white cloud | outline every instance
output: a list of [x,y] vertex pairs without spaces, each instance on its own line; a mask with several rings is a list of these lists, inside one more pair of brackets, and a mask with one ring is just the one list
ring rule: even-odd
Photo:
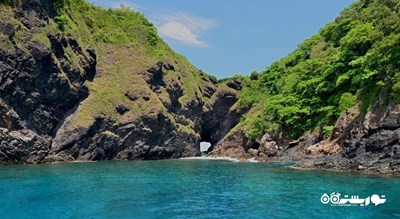
[[166,23],[159,28],[159,31],[161,35],[187,44],[195,46],[201,46],[199,47],[207,46],[205,42],[199,40],[197,35],[189,28],[184,24],[179,22],[171,21]]
[[160,35],[186,44],[191,46],[200,47],[206,47],[209,45],[200,39],[199,34],[202,32],[215,26],[215,22],[213,20],[201,18],[196,16],[178,13],[174,15],[165,15],[160,18],[160,22],[155,23],[159,23],[158,27]]

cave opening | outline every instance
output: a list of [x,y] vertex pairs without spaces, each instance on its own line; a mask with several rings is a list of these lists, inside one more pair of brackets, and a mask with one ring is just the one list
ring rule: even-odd
[[212,130],[203,127],[202,130],[200,137],[201,137],[200,148],[200,152],[203,153],[208,153],[212,148],[212,143],[213,145],[211,134],[212,136]]
[[211,143],[209,142],[202,141],[201,143],[200,141],[200,152],[203,153],[207,153],[210,147],[211,147]]

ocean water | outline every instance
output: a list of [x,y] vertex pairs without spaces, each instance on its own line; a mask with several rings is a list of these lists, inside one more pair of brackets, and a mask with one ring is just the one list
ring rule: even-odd
[[[224,161],[194,160],[176,160],[172,161],[118,161],[65,164],[0,166],[0,218],[183,218],[323,218],[400,218],[400,178],[359,175],[321,171],[306,171],[289,168],[288,164],[276,163],[240,163]],[[351,195],[357,195],[362,198],[376,194],[385,196],[386,202],[377,206],[371,204],[367,206],[334,206],[321,204],[320,198],[325,193],[330,194],[334,192]]]

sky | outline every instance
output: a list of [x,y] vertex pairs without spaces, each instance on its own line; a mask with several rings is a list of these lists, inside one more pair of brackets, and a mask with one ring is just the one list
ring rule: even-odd
[[110,7],[117,8],[122,6],[131,8],[144,14],[150,21],[156,25],[160,36],[177,52],[188,58],[188,60],[198,68],[218,78],[230,77],[236,74],[248,75],[253,71],[262,71],[273,62],[278,60],[293,51],[299,43],[317,33],[320,29],[340,15],[341,11],[356,0],[167,0],[89,0],[89,1],[107,8]]

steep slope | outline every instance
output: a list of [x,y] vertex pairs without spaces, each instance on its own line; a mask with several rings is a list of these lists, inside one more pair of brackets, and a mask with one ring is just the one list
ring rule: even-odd
[[244,89],[240,105],[252,108],[232,133],[219,143],[213,153],[248,157],[255,156],[263,160],[302,160],[299,166],[345,169],[359,169],[364,171],[392,173],[400,171],[399,140],[400,120],[398,106],[399,101],[400,57],[400,3],[396,0],[360,0],[344,10],[336,20],[325,27],[317,34],[304,42],[290,55],[274,63],[258,75],[254,72],[252,86]]
[[[0,128],[0,161],[5,162],[21,160],[28,162],[37,162],[44,159],[50,150],[51,140],[50,136],[54,135],[58,125],[66,113],[88,95],[88,89],[83,82],[87,80],[92,80],[95,73],[96,56],[91,49],[84,50],[79,46],[74,38],[60,35],[52,23],[43,7],[36,1],[26,1],[26,3],[15,9],[4,5],[0,5],[1,16],[0,23],[0,45]],[[72,64],[79,61],[79,66]]]
[[[202,138],[215,144],[237,123],[244,110],[239,111],[236,104],[240,94],[241,82],[232,80],[220,85],[210,77],[190,64],[185,58],[173,52],[157,35],[156,28],[141,15],[126,8],[106,10],[80,0],[53,1],[47,0],[28,0],[24,1],[9,1],[0,5],[2,19],[0,25],[1,48],[0,61],[0,108],[0,151],[2,163],[45,162],[84,160],[121,159],[160,159],[199,155],[199,142]],[[233,119],[225,122],[226,115]]]

